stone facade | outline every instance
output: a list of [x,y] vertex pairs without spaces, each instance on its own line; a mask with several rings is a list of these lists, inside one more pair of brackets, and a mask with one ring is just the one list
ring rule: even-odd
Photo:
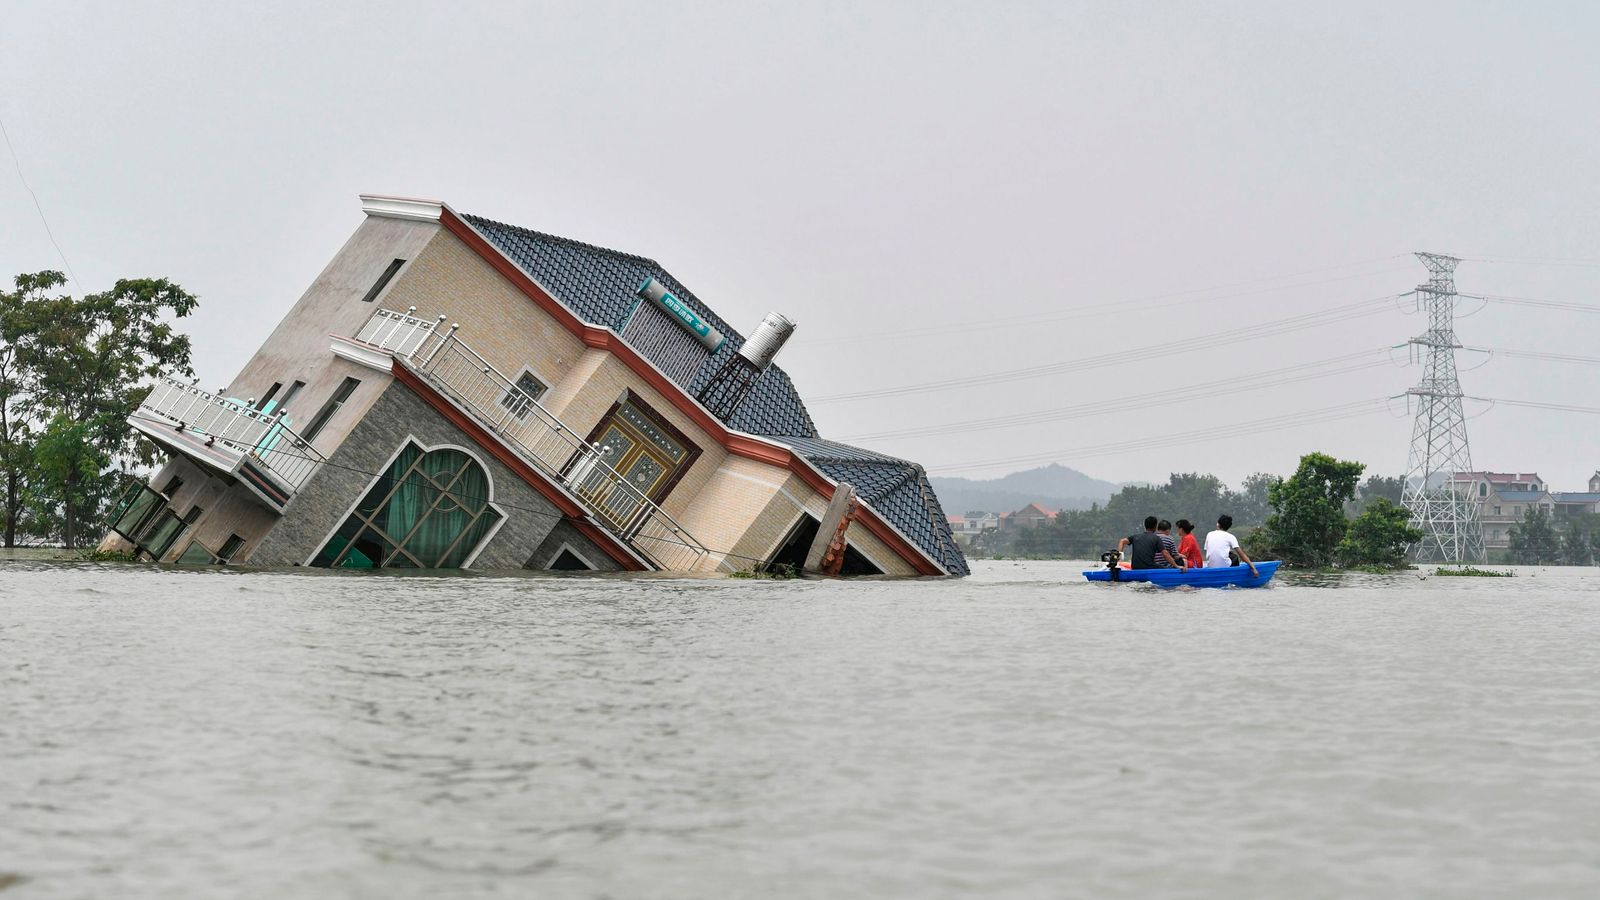
[[[263,566],[306,565],[404,444],[411,439],[428,449],[447,446],[464,450],[486,468],[491,484],[491,503],[506,517],[473,559],[473,568],[492,569],[521,568],[540,559],[531,549],[540,548],[565,517],[544,496],[472,442],[466,435],[403,385],[392,383],[335,452],[289,503],[280,522],[262,540],[247,562]],[[574,529],[567,528],[562,539],[598,568],[615,569],[608,557]]]

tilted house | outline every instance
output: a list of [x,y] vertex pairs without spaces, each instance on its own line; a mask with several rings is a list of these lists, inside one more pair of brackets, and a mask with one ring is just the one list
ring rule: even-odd
[[748,341],[660,266],[648,259],[462,214],[439,202],[364,195],[365,221],[226,389],[215,394],[173,379],[158,383],[129,422],[171,456],[148,484],[135,485],[114,507],[107,545],[132,546],[155,559],[279,566],[729,571],[804,559],[839,484],[852,484],[860,503],[845,522],[844,572],[964,576],[968,568],[920,465],[821,438],[787,374],[769,361],[793,326],[773,315]]

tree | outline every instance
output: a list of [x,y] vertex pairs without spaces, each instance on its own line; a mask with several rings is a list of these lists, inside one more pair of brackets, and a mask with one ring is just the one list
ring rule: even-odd
[[127,429],[126,420],[147,392],[147,381],[163,374],[192,375],[190,338],[175,331],[166,319],[187,317],[196,306],[196,298],[166,279],[122,279],[111,290],[78,298],[48,292],[66,283],[60,272],[18,276],[16,293],[7,298],[3,337],[14,364],[25,377],[28,390],[16,406],[34,422],[46,422],[29,459],[31,503],[48,519],[54,515],[60,536],[67,546],[78,546],[83,523],[97,516],[116,480],[116,470],[152,461],[153,452]]
[[1590,535],[1575,517],[1567,521],[1561,534],[1560,551],[1561,564],[1571,566],[1586,566],[1591,564],[1593,553]]
[[1374,501],[1381,498],[1396,504],[1402,503],[1403,479],[1399,477],[1393,477],[1374,474],[1370,476],[1361,484],[1351,510],[1354,514],[1360,514]]
[[[1272,486],[1282,480],[1280,477],[1267,473],[1254,473],[1245,478],[1239,491],[1230,493],[1229,501],[1231,507],[1229,511],[1238,526],[1257,526],[1263,524],[1270,513],[1269,497]],[[1209,522],[1199,523],[1209,525]]]
[[1513,563],[1528,565],[1547,565],[1556,564],[1560,554],[1559,537],[1551,522],[1549,514],[1538,506],[1530,505],[1524,515],[1523,523],[1510,526],[1508,538],[1508,555]]
[[1321,453],[1313,453],[1302,457],[1294,476],[1270,486],[1269,501],[1274,511],[1263,527],[1261,540],[1272,548],[1274,554],[1294,567],[1323,567],[1331,563],[1347,528],[1344,506],[1354,495],[1364,465],[1358,462],[1342,461]]
[[1409,512],[1387,498],[1380,496],[1372,499],[1360,515],[1350,525],[1335,553],[1341,566],[1378,566],[1397,568],[1404,566],[1407,548],[1423,538],[1423,531],[1409,526]]

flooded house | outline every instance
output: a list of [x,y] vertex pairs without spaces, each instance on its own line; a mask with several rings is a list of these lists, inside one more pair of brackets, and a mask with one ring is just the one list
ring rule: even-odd
[[159,381],[128,422],[169,456],[148,482],[132,484],[113,506],[106,544],[166,562],[279,566],[726,572],[825,559],[842,574],[965,575],[968,567],[922,468],[912,462],[821,438],[789,375],[772,362],[795,326],[774,312],[745,337],[653,260],[456,212],[440,202],[365,194],[362,224],[227,387],[214,391],[173,378]]

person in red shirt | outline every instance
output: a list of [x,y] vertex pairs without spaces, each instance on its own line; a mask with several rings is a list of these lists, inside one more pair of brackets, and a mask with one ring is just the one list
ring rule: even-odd
[[1189,567],[1198,568],[1204,566],[1204,558],[1197,539],[1193,534],[1194,528],[1193,524],[1186,519],[1179,519],[1176,524],[1182,536],[1178,546],[1178,552],[1186,561]]

